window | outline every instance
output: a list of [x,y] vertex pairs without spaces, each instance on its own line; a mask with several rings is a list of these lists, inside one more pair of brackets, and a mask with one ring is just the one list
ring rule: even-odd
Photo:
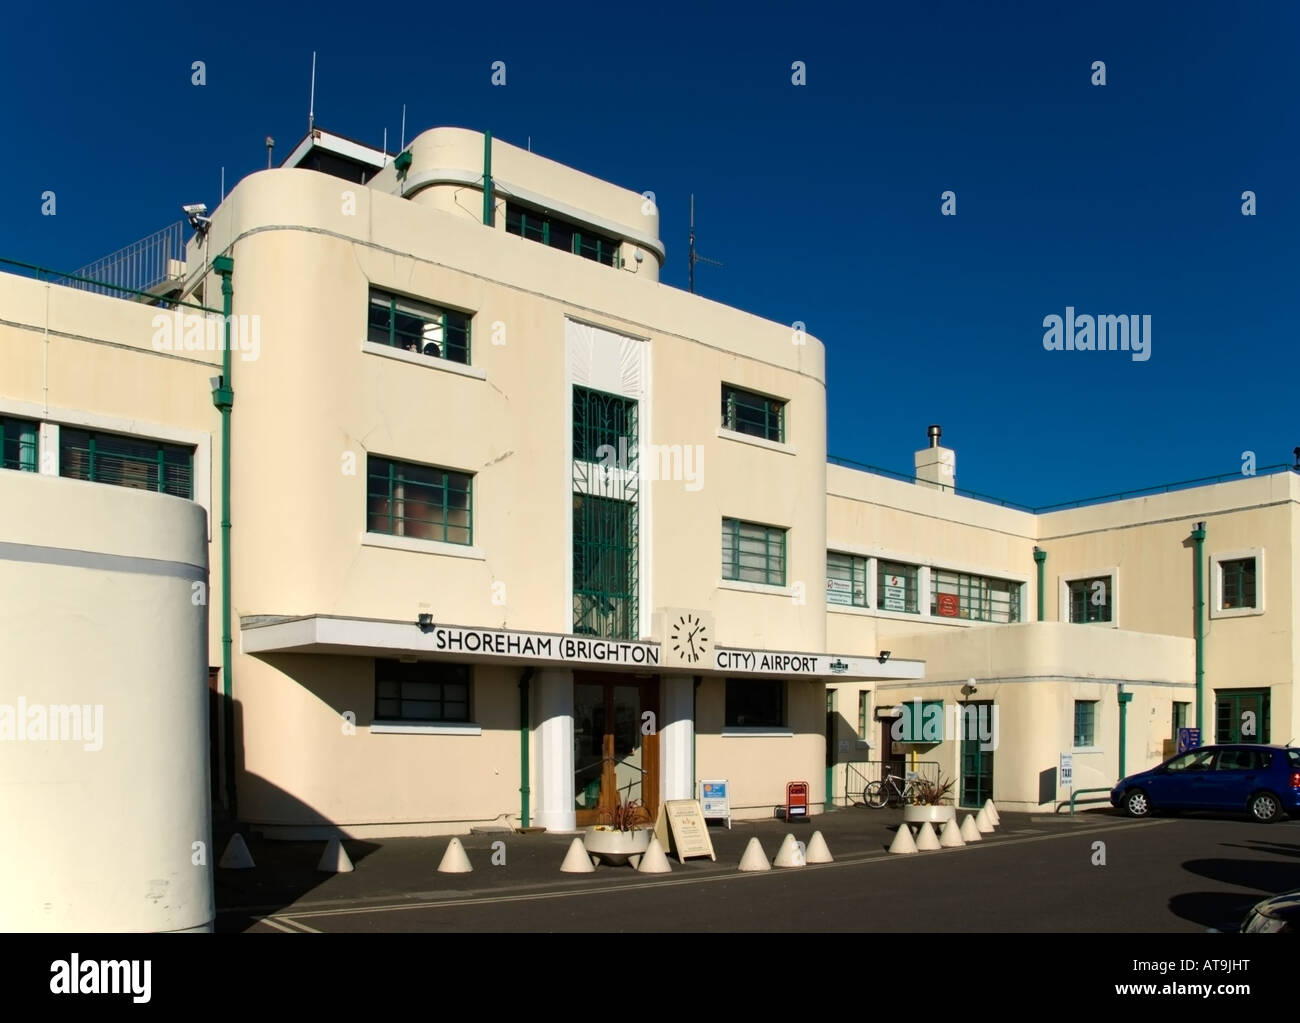
[[1074,748],[1094,747],[1096,736],[1096,719],[1097,701],[1074,701]]
[[747,727],[785,728],[785,683],[779,680],[726,679],[725,722],[726,727]]
[[1020,583],[935,569],[932,573],[930,614],[939,616],[990,622],[1007,623],[1020,621]]
[[1271,752],[1265,749],[1254,750],[1248,749],[1227,749],[1221,751],[1214,767],[1215,771],[1263,771],[1269,768],[1272,758]]
[[1256,596],[1256,559],[1252,557],[1220,561],[1221,581],[1221,606],[1223,610],[1257,607]]
[[578,493],[573,493],[573,536],[572,559],[575,633],[613,638],[636,639],[639,633],[636,561],[636,505],[631,502]]
[[869,691],[860,691],[858,698],[858,739],[864,742],[868,740],[868,717],[869,699],[870,695]]
[[573,459],[577,461],[599,463],[633,471],[637,445],[637,400],[575,385],[573,389],[573,420],[572,431]]
[[1215,742],[1220,743],[1268,744],[1270,740],[1270,722],[1271,706],[1270,691],[1266,689],[1242,689],[1238,690],[1215,690]]
[[550,213],[508,202],[506,216],[506,229],[509,233],[573,253],[608,266],[621,267],[621,241],[580,224],[564,220]]
[[902,612],[915,614],[919,613],[918,587],[918,566],[881,560],[877,567],[877,608],[888,611]]
[[721,425],[726,429],[780,443],[785,442],[784,419],[785,401],[746,391],[724,384],[722,388]]
[[827,553],[827,604],[867,607],[867,558],[831,552]]
[[36,422],[4,417],[0,417],[0,468],[34,472],[38,469],[39,426]]
[[376,690],[374,720],[383,721],[469,722],[470,669],[468,665],[427,662],[405,663],[395,660],[375,659]]
[[944,702],[940,700],[904,700],[901,704],[902,715],[893,727],[898,728],[898,741],[913,743],[938,743],[944,740]]
[[1167,762],[1165,770],[1170,772],[1205,771],[1213,769],[1216,751],[1211,749],[1190,751]]
[[1070,623],[1112,622],[1113,588],[1113,576],[1098,576],[1085,579],[1068,581]]
[[722,521],[722,578],[778,586],[785,586],[785,529],[725,518]]
[[193,495],[193,448],[167,444],[141,438],[93,432],[63,427],[59,431],[60,475],[71,478],[161,492],[188,499]]
[[373,289],[370,294],[367,341],[468,365],[470,354],[470,314],[441,307]]
[[445,469],[402,462],[370,455],[368,462],[367,511],[367,530],[371,532],[467,545],[472,543],[471,475]]
[[1187,723],[1190,702],[1180,702],[1176,701],[1172,703],[1172,737],[1175,741],[1178,736],[1180,729],[1189,727]]

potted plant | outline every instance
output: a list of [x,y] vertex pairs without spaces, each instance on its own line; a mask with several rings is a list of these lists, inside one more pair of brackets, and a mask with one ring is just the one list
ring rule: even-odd
[[613,865],[621,865],[630,862],[633,867],[639,865],[640,859],[648,847],[652,833],[649,813],[640,800],[623,798],[621,793],[616,793],[617,802],[613,808],[600,811],[597,824],[587,829],[583,843],[595,866],[603,862]]
[[955,783],[953,779],[945,780],[941,774],[936,781],[917,778],[910,788],[912,802],[904,807],[904,823],[918,825],[928,821],[936,827],[956,818],[956,808],[952,804],[951,792]]

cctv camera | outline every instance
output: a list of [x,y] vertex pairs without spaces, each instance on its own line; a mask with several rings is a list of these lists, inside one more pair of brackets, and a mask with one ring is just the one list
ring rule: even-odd
[[634,251],[634,259],[638,264],[642,262],[644,258],[642,251],[639,248]]
[[198,217],[202,217],[206,215],[208,211],[206,204],[200,203],[196,204],[187,204],[182,206],[183,212],[192,219]]

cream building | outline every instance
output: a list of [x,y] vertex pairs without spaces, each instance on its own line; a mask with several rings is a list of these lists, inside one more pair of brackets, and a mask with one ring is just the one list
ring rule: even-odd
[[[440,127],[420,135],[397,157],[315,130],[281,167],[244,178],[198,229],[165,283],[145,289],[175,308],[0,273],[0,431],[7,468],[143,487],[187,498],[205,511],[211,564],[209,634],[216,794],[243,822],[271,836],[440,834],[495,822],[567,830],[597,821],[619,799],[691,798],[700,779],[726,779],[735,817],[770,817],[791,782],[807,782],[813,810],[849,799],[882,758],[909,756],[960,782],[963,796],[1038,807],[1060,752],[1075,753],[1075,788],[1114,782],[1122,684],[1129,771],[1159,759],[1179,706],[1195,699],[1190,527],[1206,520],[1205,714],[1228,723],[1253,699],[1280,742],[1297,730],[1292,552],[1298,479],[1291,473],[1042,515],[957,495],[951,453],[936,442],[917,454],[917,483],[827,463],[825,349],[807,334],[658,283],[665,252],[652,200],[475,132]],[[894,745],[891,715],[914,700],[997,708],[996,748],[982,751],[947,735]],[[1046,554],[1041,623],[1035,547]]]

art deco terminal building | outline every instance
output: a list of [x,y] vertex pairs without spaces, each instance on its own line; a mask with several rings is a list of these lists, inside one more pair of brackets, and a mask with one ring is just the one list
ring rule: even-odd
[[[208,521],[207,676],[152,678],[157,689],[212,686],[211,770],[218,801],[270,837],[436,835],[494,822],[572,830],[621,799],[691,798],[699,779],[727,779],[736,817],[771,816],[791,781],[808,782],[814,811],[855,800],[881,762],[916,763],[957,780],[960,800],[1031,809],[1069,796],[1055,784],[1061,752],[1074,754],[1074,787],[1104,785],[1159,758],[1178,723],[1195,724],[1198,650],[1206,741],[1238,734],[1243,709],[1254,710],[1275,742],[1300,732],[1295,697],[1299,478],[1292,471],[1057,512],[1016,509],[957,494],[951,453],[935,435],[906,481],[827,460],[825,347],[816,337],[659,283],[665,253],[655,206],[644,197],[471,130],[430,129],[396,157],[317,130],[279,167],[241,180],[145,295],[114,294],[42,275],[0,275],[0,429],[6,469],[160,491],[201,505]],[[997,709],[997,741],[911,731],[926,704]],[[153,623],[159,635],[195,625],[181,608]],[[1204,567],[1201,629],[1194,608],[1196,554]],[[84,615],[131,616],[133,607],[97,604]],[[114,662],[136,656],[125,644],[92,652]],[[200,320],[229,314],[215,332]]]

